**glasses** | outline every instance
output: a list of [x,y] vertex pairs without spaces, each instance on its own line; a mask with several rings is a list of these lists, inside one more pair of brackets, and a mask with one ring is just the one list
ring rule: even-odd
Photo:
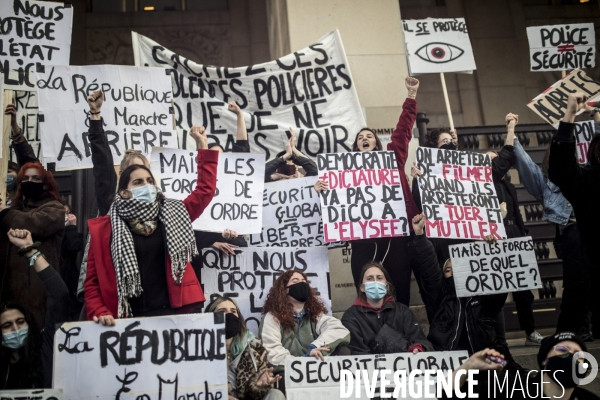
[[23,178],[21,182],[38,182],[36,183],[42,182],[42,178],[39,176],[23,176]]
[[446,145],[451,143],[455,145],[457,144],[457,140],[451,139],[447,139],[447,138],[438,142],[438,145]]

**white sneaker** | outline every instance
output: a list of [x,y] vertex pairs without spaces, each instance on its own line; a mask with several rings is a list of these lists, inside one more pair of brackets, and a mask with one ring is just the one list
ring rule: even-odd
[[534,332],[526,337],[525,345],[528,346],[540,346],[541,342],[544,337],[536,331],[534,331]]

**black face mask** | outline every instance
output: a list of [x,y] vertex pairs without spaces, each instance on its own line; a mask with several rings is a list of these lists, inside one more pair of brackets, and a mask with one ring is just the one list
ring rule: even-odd
[[33,182],[30,181],[21,183],[21,191],[24,196],[29,199],[36,199],[40,197],[44,192],[44,183],[40,182]]
[[440,149],[451,150],[457,150],[457,145],[456,145],[453,143],[448,143],[439,147]]
[[308,284],[304,282],[300,282],[287,287],[289,290],[288,295],[298,301],[303,303],[307,301],[309,297],[310,293],[310,288]]
[[573,378],[573,369],[574,365],[573,354],[569,354],[569,355],[565,357],[555,356],[548,358],[544,369],[552,371],[549,374],[551,378],[561,385],[566,388],[573,388],[577,386]]
[[239,317],[238,317],[232,313],[225,314],[225,333],[226,339],[232,338],[239,334],[241,330],[241,325]]
[[444,277],[444,283],[446,288],[450,293],[454,294],[456,293],[455,284],[453,277],[454,276],[449,276],[451,277]]

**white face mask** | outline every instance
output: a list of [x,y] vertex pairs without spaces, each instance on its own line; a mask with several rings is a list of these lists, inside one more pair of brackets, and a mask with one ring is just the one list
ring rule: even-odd
[[146,185],[128,190],[132,193],[133,199],[150,203],[155,202],[157,197],[157,190],[156,186],[150,184],[146,184]]

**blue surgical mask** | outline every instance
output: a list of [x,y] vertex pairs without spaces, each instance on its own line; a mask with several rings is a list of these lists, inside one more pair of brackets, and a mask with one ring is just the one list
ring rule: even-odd
[[129,189],[132,194],[134,199],[151,203],[155,202],[157,197],[157,190],[156,186],[149,184],[140,187]]
[[25,327],[8,333],[4,333],[2,339],[2,344],[3,346],[14,350],[22,348],[24,345],[28,335],[28,327]]
[[15,178],[14,175],[10,174],[7,174],[7,191],[11,191],[15,189],[16,187],[16,183],[17,183]]
[[368,299],[375,301],[381,300],[387,293],[387,285],[383,283],[374,281],[369,282],[365,283],[365,293]]

